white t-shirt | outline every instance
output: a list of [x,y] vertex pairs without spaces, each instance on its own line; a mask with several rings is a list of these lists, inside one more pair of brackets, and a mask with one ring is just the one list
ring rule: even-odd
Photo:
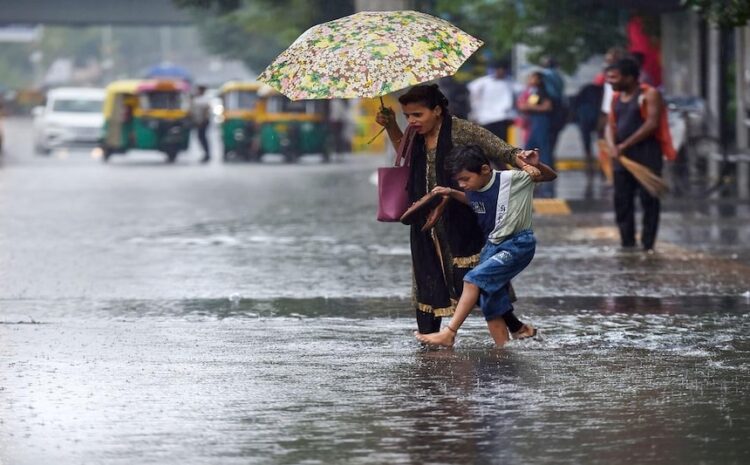
[[509,236],[532,227],[533,196],[534,184],[533,180],[525,171],[517,170],[508,170],[504,171],[493,171],[492,177],[488,184],[478,191],[467,191],[466,195],[470,206],[476,214],[481,229],[488,240],[496,244],[503,242]]
[[612,87],[609,83],[605,83],[604,85],[602,102],[601,107],[601,113],[609,114],[611,110],[612,101],[613,97],[613,91]]
[[514,107],[514,103],[516,88],[515,83],[510,79],[498,79],[493,76],[490,75],[481,77],[470,82],[467,87],[470,93],[470,97],[472,110],[472,119],[482,126],[491,123],[515,118],[516,114]]

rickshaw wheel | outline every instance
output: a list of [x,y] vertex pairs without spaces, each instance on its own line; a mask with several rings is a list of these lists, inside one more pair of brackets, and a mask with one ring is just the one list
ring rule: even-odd
[[176,160],[178,153],[176,150],[170,150],[166,152],[167,159],[166,157],[167,164],[168,163],[174,163]]
[[103,147],[102,152],[102,161],[105,163],[107,163],[112,155],[112,151],[109,149],[105,147]]

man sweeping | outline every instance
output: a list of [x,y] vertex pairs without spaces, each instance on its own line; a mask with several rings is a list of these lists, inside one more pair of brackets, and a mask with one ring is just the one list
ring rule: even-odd
[[610,154],[613,158],[614,178],[614,206],[623,249],[630,249],[636,247],[635,204],[635,195],[639,196],[643,213],[643,221],[640,239],[644,251],[652,253],[657,234],[660,214],[660,202],[659,197],[649,192],[634,174],[621,162],[635,162],[647,168],[655,175],[661,175],[664,155],[670,160],[675,156],[669,135],[665,109],[662,98],[658,90],[648,85],[639,83],[639,66],[632,58],[625,58],[608,67],[606,71],[607,80],[612,86],[614,92],[606,135]]

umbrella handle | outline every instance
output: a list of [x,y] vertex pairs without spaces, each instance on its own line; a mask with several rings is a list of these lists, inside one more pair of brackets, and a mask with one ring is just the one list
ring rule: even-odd
[[370,145],[377,137],[385,131],[385,127],[383,127],[377,134],[366,143],[366,145]]

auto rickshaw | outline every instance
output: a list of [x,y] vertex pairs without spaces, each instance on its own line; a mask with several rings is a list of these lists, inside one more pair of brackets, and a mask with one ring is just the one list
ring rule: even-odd
[[126,80],[112,82],[106,89],[106,95],[103,109],[105,118],[102,142],[102,155],[105,162],[114,154],[123,154],[132,149],[157,150],[166,154],[166,160],[170,163],[174,162],[179,152],[188,148],[191,127],[189,87],[187,83],[177,80]]
[[247,160],[256,160],[259,156],[258,143],[256,136],[258,132],[258,119],[265,111],[266,101],[258,96],[258,91],[265,85],[257,82],[250,82],[230,81],[222,86],[219,92],[223,107],[221,132],[224,149],[223,157],[224,161],[237,157]]
[[328,124],[325,117],[325,106],[327,102],[319,100],[312,100],[292,101],[267,85],[258,91],[264,101],[264,112],[257,117],[259,128],[258,156],[267,153],[282,153],[288,162],[295,162],[301,155],[316,153],[322,154],[324,161],[330,161],[330,152],[328,132]]

